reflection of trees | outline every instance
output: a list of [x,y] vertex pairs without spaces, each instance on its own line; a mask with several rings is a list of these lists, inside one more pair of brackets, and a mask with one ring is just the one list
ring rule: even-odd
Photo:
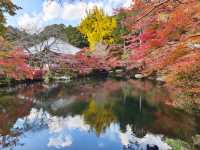
[[46,108],[46,109],[49,113],[53,115],[65,117],[69,115],[73,116],[77,115],[80,115],[84,112],[88,105],[88,102],[84,101],[75,101],[69,105],[64,107],[57,110],[52,110],[52,108]]
[[104,132],[105,132],[106,128],[110,126],[110,124],[114,122],[116,119],[112,111],[112,105],[108,104],[99,106],[99,104],[98,106],[94,100],[91,100],[87,109],[83,114],[84,114],[84,118],[85,122],[91,126],[91,128],[95,129],[97,135],[99,135]]
[[[33,100],[35,108],[43,109],[43,112],[47,112],[51,115],[64,117],[68,116],[83,115],[85,122],[99,135],[105,132],[112,122],[119,123],[121,131],[125,133],[126,131],[126,126],[129,125],[136,136],[140,137],[144,136],[147,132],[158,134],[164,134],[170,137],[174,137],[188,140],[194,134],[199,131],[198,122],[193,114],[189,114],[185,112],[164,104],[163,102],[168,102],[172,100],[167,93],[160,88],[152,85],[151,83],[138,81],[115,81],[113,80],[96,82],[84,80],[82,81],[72,82],[66,85],[62,84],[50,84],[48,85],[39,83],[27,86],[21,87],[14,92],[14,94],[0,94],[0,134],[4,137],[4,141],[0,141],[0,145],[4,144],[5,145],[16,143],[20,134],[30,130],[37,130],[37,131],[46,126],[45,117],[45,113],[41,116],[36,116],[35,121],[30,122],[26,117],[30,110],[32,103],[29,99]],[[15,132],[11,132],[11,129],[18,118],[23,118],[24,120],[23,127]],[[54,106],[58,104],[60,105],[55,110]],[[15,95],[19,98],[16,100]],[[18,100],[21,96],[21,100]],[[15,141],[11,141],[12,138]]]
[[[84,113],[84,118],[86,122],[94,128],[98,135],[104,132],[107,127],[114,121],[119,123],[121,131],[124,132],[126,131],[126,126],[129,125],[131,126],[133,132],[139,137],[143,137],[147,132],[151,132],[157,134],[163,134],[167,136],[172,137],[181,138],[185,140],[190,140],[188,135],[192,136],[197,131],[197,125],[195,121],[193,116],[185,112],[166,105],[161,102],[165,100],[161,98],[167,98],[161,89],[151,89],[154,87],[146,85],[146,89],[140,89],[144,86],[142,85],[139,90],[133,86],[125,84],[121,82],[118,91],[110,92],[110,98],[106,100],[96,101],[91,101]],[[176,129],[178,125],[180,128]]]
[[181,90],[183,89],[180,89],[176,90],[172,90],[170,91],[171,95],[174,99],[175,106],[183,109],[186,111],[190,112],[194,111],[195,108],[197,111],[200,110],[200,94],[196,93],[195,91],[193,92],[194,91],[191,92],[186,90],[186,91]]
[[[148,104],[144,101],[143,100],[142,106],[142,110],[141,112],[140,105],[140,101],[133,97],[128,96],[125,103],[122,101],[116,101],[115,106],[113,112],[117,118],[118,122],[120,123],[120,127],[123,132],[127,131],[126,130],[126,127],[127,125],[131,125],[132,129],[136,135],[140,137],[145,135],[146,134],[145,130],[147,126],[148,126],[154,122],[155,118],[153,115],[153,113],[155,110],[155,108],[148,106]],[[139,100],[139,97],[138,98]]]
[[12,147],[19,143],[19,137],[22,133],[22,131],[20,129],[12,130],[12,128],[16,121],[19,117],[23,117],[27,115],[28,115],[31,105],[32,107],[32,102],[30,101],[23,101],[18,99],[11,93],[8,94],[4,93],[0,93],[0,148],[3,147]]
[[14,136],[0,136],[0,149],[1,147],[4,148],[11,148],[11,149],[18,144],[19,140],[19,135],[14,135],[16,136],[12,135]]
[[131,85],[124,82],[123,81],[122,86],[121,90],[122,88],[123,101],[125,102],[127,98],[127,95],[128,97],[131,93],[133,89]]
[[[15,116],[17,117],[15,121],[14,121],[12,125],[9,124],[9,122],[6,122],[9,129],[9,133],[2,134],[2,136],[0,133],[0,148],[1,146],[4,148],[8,148],[12,149],[13,148],[17,145],[19,145],[23,146],[23,143],[20,143],[20,137],[25,133],[29,131],[38,131],[44,129],[46,126],[47,128],[47,121],[48,117],[46,112],[42,110],[38,110],[40,111],[35,112],[35,114],[34,118],[29,118],[29,115],[27,113],[26,116]],[[19,117],[20,118],[20,122],[18,127],[17,120]],[[29,110],[28,108],[27,112]],[[32,110],[34,110],[33,108]]]

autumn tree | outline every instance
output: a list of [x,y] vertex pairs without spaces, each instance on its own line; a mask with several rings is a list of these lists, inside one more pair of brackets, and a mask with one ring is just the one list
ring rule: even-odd
[[[199,13],[199,8],[200,4],[198,0],[186,0],[182,1],[174,0],[152,1],[134,0],[134,4],[128,10],[123,10],[128,14],[124,19],[123,23],[127,28],[129,30],[129,34],[125,37],[126,39],[126,49],[130,49],[132,53],[130,59],[133,63],[139,61],[139,62],[143,61],[147,58],[154,52],[159,51],[162,47],[166,46],[170,43],[176,43],[182,40],[183,38],[195,33],[199,32],[198,26],[199,18],[198,19]],[[163,51],[159,54],[164,54]]]
[[41,70],[36,69],[30,66],[27,61],[28,61],[28,55],[24,53],[24,51],[20,49],[15,49],[17,50],[4,51],[0,51],[0,78],[4,78],[8,79],[21,80],[32,79],[30,80],[40,77],[38,78],[42,78],[42,74]]
[[8,14],[12,16],[15,15],[17,10],[21,8],[17,6],[11,1],[13,0],[0,0],[0,35],[2,35],[5,31],[5,27],[4,25],[6,22],[5,14]]
[[79,28],[80,32],[84,34],[88,40],[89,42],[90,48],[94,48],[97,43],[100,42],[104,42],[107,44],[111,44],[114,42],[114,38],[112,37],[112,33],[114,29],[115,29],[117,25],[116,20],[115,18],[111,16],[107,16],[104,12],[103,9],[99,9],[98,7],[94,7],[94,8],[90,10],[87,12],[87,16],[84,18],[80,24]]

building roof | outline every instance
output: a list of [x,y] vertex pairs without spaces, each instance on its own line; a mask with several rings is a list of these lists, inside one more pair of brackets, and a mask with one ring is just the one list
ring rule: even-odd
[[61,54],[71,54],[73,55],[80,51],[80,49],[76,47],[75,47],[67,42],[64,41],[53,37],[52,37],[47,40],[29,48],[28,49],[29,52],[33,54],[34,54],[44,51],[46,49],[48,49],[50,51]]

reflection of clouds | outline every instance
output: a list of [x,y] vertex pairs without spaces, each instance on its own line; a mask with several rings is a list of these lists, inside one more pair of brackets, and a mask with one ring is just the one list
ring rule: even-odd
[[106,132],[102,135],[100,136],[108,139],[111,141],[115,142],[119,140],[118,136],[120,129],[118,124],[114,123],[113,122],[107,130],[106,128]]
[[[21,129],[28,126],[36,127],[42,125],[40,124],[47,125],[49,129],[50,134],[51,133],[57,133],[67,129],[68,130],[78,129],[81,131],[88,131],[90,127],[90,126],[85,124],[84,121],[83,116],[78,115],[73,117],[71,116],[66,117],[66,118],[54,116],[52,116],[46,112],[45,113],[42,109],[38,110],[34,108],[30,111],[30,113],[27,117],[18,119],[14,126],[14,128],[21,128]],[[24,126],[25,125],[27,126]]]
[[105,146],[104,143],[98,143],[98,147],[103,148]]
[[[137,138],[132,130],[130,125],[127,125],[126,127],[126,131],[125,133],[121,132],[118,124],[114,123],[113,122],[110,126],[110,128],[106,130],[105,134],[104,134],[100,136],[111,141],[116,142],[118,141],[119,142],[124,146],[127,147],[132,147],[132,149],[143,150],[147,150],[147,144],[152,145],[157,145],[159,148],[159,150],[168,150],[172,148],[162,141],[162,136],[159,135],[147,134],[142,138]],[[101,145],[102,144],[97,145],[100,147]]]
[[21,128],[20,129],[30,128],[33,127],[31,128],[41,127],[39,126],[47,124],[48,120],[49,120],[50,116],[47,112],[45,112],[41,109],[39,110],[34,108],[32,109],[31,109],[30,113],[27,117],[23,118],[19,118],[15,124],[14,127],[14,129],[19,128],[17,129]]
[[121,133],[120,131],[119,136],[121,140],[122,145],[126,146],[131,145],[135,146],[135,148],[140,149],[146,150],[146,148],[147,144],[152,145],[157,145],[159,148],[159,150],[164,150],[171,149],[171,147],[162,141],[162,136],[159,135],[147,134],[142,138],[138,138],[135,136],[134,135],[130,126],[128,125],[127,124],[126,131],[125,133]]
[[169,149],[167,150],[171,149],[171,147],[162,141],[162,136],[150,134],[145,135],[143,138],[142,138],[138,140],[141,145],[148,145],[146,144],[153,145],[157,145],[158,146],[160,150],[165,150]]
[[[84,121],[84,117],[80,115],[64,117],[53,116],[46,112],[41,109],[39,110],[33,108],[30,112],[30,113],[27,117],[20,119],[18,119],[14,126],[14,129],[21,129],[25,131],[30,130],[39,129],[43,129],[48,128],[49,139],[48,142],[48,147],[62,148],[71,146],[75,140],[76,139],[72,140],[72,136],[74,129],[80,135],[84,132],[88,132],[90,129],[90,125],[86,124]],[[167,144],[162,141],[162,136],[150,134],[146,134],[143,138],[140,138],[136,137],[132,130],[130,125],[126,125],[126,132],[124,133],[120,131],[120,129],[119,124],[115,123],[112,123],[106,130],[106,132],[99,137],[97,146],[100,148],[103,148],[107,146],[107,144],[103,142],[104,140],[108,141],[112,143],[118,143],[123,145],[124,146],[130,146],[134,148],[132,149],[141,149],[146,150],[146,148],[147,144],[152,145],[157,145],[159,148],[159,150],[163,150],[170,149],[170,148]],[[87,134],[88,138],[91,135]],[[34,130],[37,131],[39,130]]]
[[50,119],[48,122],[49,133],[53,136],[55,137],[56,135],[56,138],[50,138],[49,141],[48,146],[51,147],[61,148],[71,146],[72,144],[72,138],[70,134],[70,131],[77,129],[81,132],[84,131],[88,131],[90,127],[84,123],[83,117],[78,115],[73,117],[71,116],[69,116],[65,118],[61,117],[54,116],[50,118]]
[[67,147],[72,145],[72,138],[70,134],[71,131],[77,129],[81,132],[85,132],[89,131],[90,127],[90,126],[85,124],[84,121],[83,116],[78,115],[73,117],[72,116],[64,117],[66,118],[62,117],[53,116],[46,112],[41,109],[39,110],[33,108],[28,116],[24,118],[18,119],[14,126],[14,129],[28,130],[41,129],[44,127],[48,127],[48,131],[50,136],[49,139],[48,145],[49,147],[62,148]]
[[62,131],[66,129],[79,129],[81,131],[88,131],[90,127],[84,123],[83,117],[78,115],[73,117],[71,116],[69,116],[65,118],[59,117],[55,117],[57,116],[52,117],[48,124],[49,130],[52,133],[57,133]]
[[128,146],[130,143],[131,140],[132,142],[133,138],[133,134],[132,130],[129,125],[128,125],[125,133],[120,132],[119,135],[121,142],[124,146]]
[[68,147],[72,145],[72,140],[71,136],[66,135],[65,137],[59,136],[54,138],[50,138],[49,140],[48,147],[54,147],[59,149],[60,148]]

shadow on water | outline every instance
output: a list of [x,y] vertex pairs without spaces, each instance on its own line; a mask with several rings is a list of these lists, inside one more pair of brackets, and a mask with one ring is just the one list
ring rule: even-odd
[[38,149],[42,150],[65,149],[75,150],[80,149],[88,150],[101,149],[118,150],[122,149],[137,150],[143,149],[145,150],[158,149],[165,150],[173,148],[178,148],[193,149],[198,148],[198,143],[200,131],[200,115],[197,111],[193,111],[194,106],[188,107],[181,107],[184,105],[178,105],[179,100],[172,91],[169,91],[163,87],[147,81],[130,80],[126,81],[106,80],[93,80],[90,79],[86,80],[73,81],[65,84],[59,83],[46,84],[42,83],[36,83],[29,85],[20,85],[16,87],[1,89],[0,92],[0,149],[6,150],[10,149],[19,150],[33,150]]

